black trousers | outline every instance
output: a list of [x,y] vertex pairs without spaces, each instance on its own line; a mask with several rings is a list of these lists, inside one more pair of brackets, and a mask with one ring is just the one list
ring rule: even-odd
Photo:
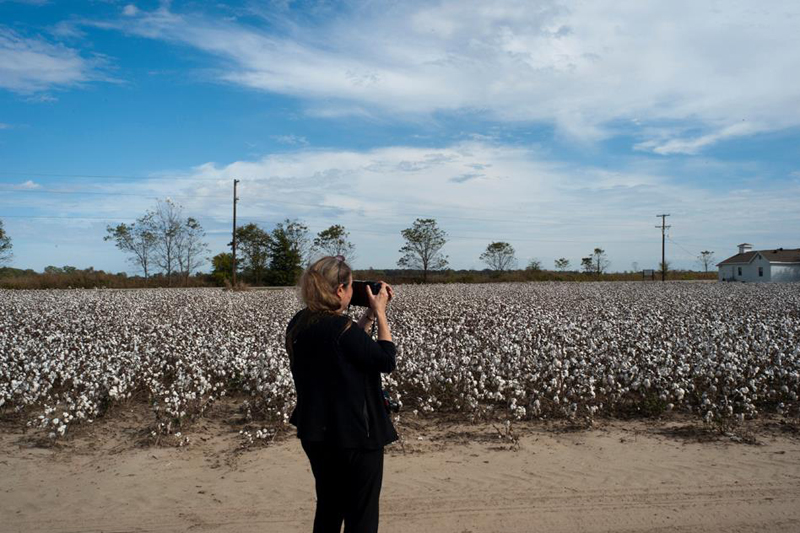
[[379,499],[382,481],[384,448],[373,450],[347,449],[336,448],[324,443],[302,441],[302,446],[308,457],[315,480],[317,503],[313,533],[340,533],[343,521],[345,526],[344,533],[374,533],[378,532],[379,510]]

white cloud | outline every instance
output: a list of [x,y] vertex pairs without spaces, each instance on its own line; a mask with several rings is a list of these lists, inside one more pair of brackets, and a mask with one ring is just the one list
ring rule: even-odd
[[28,180],[23,183],[19,184],[14,187],[15,188],[19,190],[31,190],[40,188],[41,186],[31,180]]
[[[373,3],[362,6],[350,16],[332,17],[320,24],[284,20],[285,29],[272,34],[245,25],[175,14],[164,8],[144,13],[119,29],[144,36],[186,44],[220,58],[218,79],[258,89],[306,98],[314,114],[334,116],[350,112],[408,118],[444,111],[472,111],[500,121],[543,121],[557,125],[559,131],[575,139],[594,140],[614,135],[621,120],[653,128],[666,122],[691,121],[700,132],[691,137],[671,138],[669,128],[659,129],[654,138],[644,138],[637,148],[662,153],[694,153],[725,138],[800,125],[800,34],[797,30],[800,4],[786,0],[762,4],[743,0],[721,4],[683,0],[668,3],[547,1],[534,3],[522,0],[496,2],[443,0],[439,2]],[[272,15],[273,27],[282,23]],[[745,119],[748,128],[738,126]]]
[[286,135],[280,135],[272,136],[273,139],[279,143],[294,146],[307,146],[309,143],[305,136],[299,136],[292,134]]
[[[78,184],[63,184],[64,190],[107,192],[109,196],[35,193],[36,214],[93,219],[31,219],[31,235],[57,235],[55,227],[82,227],[81,240],[108,256],[107,244],[102,241],[106,225],[118,221],[132,221],[154,207],[155,199],[170,197],[185,207],[185,214],[198,217],[205,228],[214,254],[225,249],[230,238],[232,181],[239,178],[238,222],[244,224],[253,220],[268,229],[285,218],[300,218],[314,234],[334,224],[345,225],[358,249],[357,267],[393,268],[402,242],[399,232],[419,217],[434,217],[451,236],[445,250],[454,268],[484,268],[477,257],[490,241],[502,240],[512,243],[523,266],[531,258],[541,259],[545,267],[552,267],[554,258],[567,257],[575,265],[597,245],[607,251],[614,270],[626,270],[636,260],[641,268],[656,268],[661,252],[657,213],[670,213],[671,239],[684,248],[667,243],[668,257],[677,269],[697,267],[691,254],[710,248],[722,259],[735,252],[738,242],[751,242],[758,248],[795,247],[800,220],[796,207],[800,184],[796,179],[755,188],[744,179],[733,179],[741,165],[710,160],[694,161],[707,175],[726,176],[727,190],[698,181],[674,180],[674,166],[647,158],[616,171],[554,160],[532,148],[471,140],[447,146],[425,148],[392,146],[363,151],[307,149],[222,165],[210,162],[186,170],[160,173],[149,179],[128,182],[83,180]],[[1,210],[18,205],[18,195],[0,195]],[[30,181],[13,185],[19,190],[49,190]],[[66,262],[47,256],[45,264]],[[102,262],[93,266],[108,269],[108,263]],[[125,268],[121,258],[115,269]],[[757,168],[747,173],[758,176]],[[25,219],[8,219],[15,224]]]
[[[793,246],[787,239],[800,227],[795,200],[800,194],[800,182],[756,191],[746,189],[744,182],[731,183],[731,190],[721,191],[699,183],[678,183],[664,167],[641,165],[618,171],[554,161],[527,147],[507,146],[480,141],[468,141],[440,148],[386,147],[365,151],[305,150],[223,165],[207,163],[188,170],[161,175],[151,180],[116,185],[102,184],[104,190],[143,194],[151,197],[112,196],[91,212],[92,216],[136,217],[152,206],[154,197],[172,197],[191,214],[200,215],[204,228],[211,230],[212,248],[223,250],[231,215],[232,181],[239,178],[239,222],[256,221],[267,228],[285,218],[301,218],[315,233],[333,224],[344,224],[359,249],[359,266],[392,267],[401,243],[399,232],[419,217],[435,217],[452,238],[446,247],[454,268],[482,267],[477,258],[489,242],[502,239],[515,245],[521,264],[536,256],[549,268],[556,257],[569,257],[575,265],[597,245],[607,250],[614,269],[625,270],[636,260],[642,268],[655,267],[660,257],[660,234],[655,229],[657,213],[671,213],[672,238],[688,250],[712,249],[723,255],[744,239],[768,246]],[[692,268],[694,259],[677,247],[672,252],[677,267]],[[768,210],[772,220],[781,220],[781,229],[762,218]],[[65,208],[61,198],[57,207]]]
[[769,129],[764,126],[758,126],[748,123],[742,122],[725,127],[715,132],[691,138],[680,137],[676,136],[669,138],[653,139],[636,144],[634,149],[646,151],[651,151],[662,155],[681,154],[695,154],[701,151],[704,147],[712,145],[721,140],[762,132]]
[[10,124],[0,123],[0,130],[9,129],[13,128],[12,127]]
[[21,191],[38,189],[42,186],[38,184],[31,180],[26,181],[21,183],[4,185],[4,188],[8,190]]
[[25,101],[33,103],[53,103],[58,101],[58,98],[50,94],[44,93],[38,93],[25,98]]
[[75,85],[94,78],[93,65],[88,61],[82,58],[76,50],[57,44],[52,44],[40,39],[24,38],[12,30],[0,26],[0,88],[22,93],[31,93],[52,88]]
[[135,16],[139,13],[139,9],[133,4],[127,4],[123,9],[123,15],[128,16]]

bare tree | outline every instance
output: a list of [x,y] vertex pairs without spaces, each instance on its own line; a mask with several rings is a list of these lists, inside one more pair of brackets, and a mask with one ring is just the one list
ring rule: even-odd
[[515,251],[512,245],[506,242],[492,242],[487,247],[485,251],[481,254],[480,259],[495,271],[501,272],[513,267],[516,263]]
[[12,257],[12,253],[11,251],[12,247],[11,238],[4,229],[2,220],[0,220],[0,264],[8,262]]
[[438,227],[435,219],[416,219],[411,227],[400,231],[406,242],[399,252],[404,255],[398,260],[398,266],[423,271],[423,282],[427,281],[428,270],[438,270],[446,268],[448,264],[447,256],[442,254],[441,250],[446,242],[446,232]]
[[115,226],[106,226],[107,235],[103,237],[105,241],[113,240],[118,248],[124,252],[134,254],[128,260],[142,269],[146,280],[149,275],[149,268],[156,241],[155,234],[151,231],[152,227],[151,214],[148,213],[130,225],[122,223]]
[[318,233],[313,242],[312,253],[314,255],[343,256],[348,262],[352,262],[355,258],[355,247],[349,240],[349,234],[342,225],[334,225]]
[[569,269],[570,263],[569,259],[564,258],[560,258],[555,260],[554,264],[556,269],[560,271],[560,272],[564,272]]
[[155,211],[149,212],[151,224],[149,230],[156,236],[153,259],[155,264],[164,271],[170,285],[173,272],[179,267],[178,260],[180,254],[179,242],[183,228],[181,221],[182,207],[168,198],[164,200],[159,200]]
[[180,270],[185,282],[188,282],[189,275],[203,264],[205,260],[202,254],[209,252],[208,244],[202,240],[206,234],[199,222],[190,216],[182,225],[176,240],[176,248],[177,260]]
[[704,268],[704,272],[708,272],[709,266],[714,263],[714,251],[701,251],[701,254],[698,259],[700,263]]

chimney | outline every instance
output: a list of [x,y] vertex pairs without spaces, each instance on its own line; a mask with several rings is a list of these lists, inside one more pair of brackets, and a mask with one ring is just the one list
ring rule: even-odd
[[752,250],[752,245],[748,243],[743,243],[738,245],[739,250],[739,254],[742,254]]

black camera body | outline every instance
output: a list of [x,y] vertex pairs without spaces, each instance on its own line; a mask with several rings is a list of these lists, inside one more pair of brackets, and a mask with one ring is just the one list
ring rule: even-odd
[[376,281],[369,281],[353,280],[353,293],[350,305],[362,307],[369,307],[369,301],[367,292],[368,285],[373,295],[375,295],[381,290],[381,283]]
[[391,398],[388,392],[384,390],[383,393],[384,405],[386,410],[388,414],[394,413],[398,413],[400,410],[400,403],[395,400]]

